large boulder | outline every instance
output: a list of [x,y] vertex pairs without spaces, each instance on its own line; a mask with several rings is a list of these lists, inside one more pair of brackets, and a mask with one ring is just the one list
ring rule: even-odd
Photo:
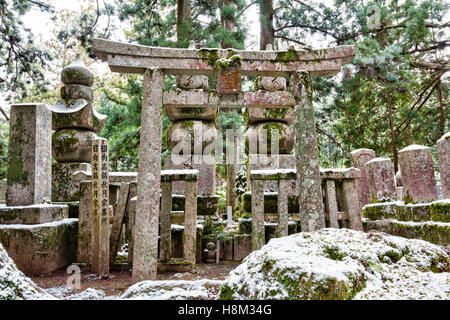
[[286,237],[273,239],[259,250],[253,252],[235,269],[231,271],[221,288],[219,298],[224,299],[450,299],[450,264],[448,255],[440,248],[426,241],[402,238],[380,233],[366,233],[345,229],[335,229],[329,228],[314,232],[300,233]]
[[52,300],[56,298],[48,294],[42,289],[37,286],[34,282],[23,274],[16,266],[13,260],[8,255],[0,243],[0,300]]

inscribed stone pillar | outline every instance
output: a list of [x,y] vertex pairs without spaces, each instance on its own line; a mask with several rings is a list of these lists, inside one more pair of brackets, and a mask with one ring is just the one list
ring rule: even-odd
[[135,283],[140,281],[156,279],[157,273],[158,243],[158,233],[160,198],[161,158],[162,130],[162,100],[164,84],[164,74],[159,68],[151,68],[146,70],[144,75],[143,96],[143,102],[141,114],[141,128],[139,154],[138,177],[137,197],[135,223],[134,238],[132,281]]
[[6,203],[7,206],[24,206],[43,203],[50,200],[51,196],[51,113],[45,104],[16,104],[11,106],[10,129],[8,160]]
[[379,200],[386,199],[397,199],[397,195],[394,177],[394,168],[391,160],[387,158],[375,158],[365,164],[371,198],[375,198]]
[[109,151],[108,140],[103,138],[97,138],[92,141],[92,226],[91,264],[92,272],[101,276],[107,276],[109,273],[109,252],[110,244],[109,237],[110,233],[109,220],[109,167],[108,162],[109,158],[108,153]]
[[361,175],[358,182],[358,197],[361,208],[362,207],[370,202],[370,194],[365,164],[376,157],[375,152],[371,149],[357,149],[350,153],[353,166],[357,168],[361,171]]
[[296,141],[295,151],[296,159],[297,181],[300,214],[301,230],[306,232],[318,230],[325,227],[325,223],[322,200],[322,195],[319,162],[317,138],[316,134],[312,92],[313,90],[311,78],[307,71],[293,73],[291,77],[291,86],[296,100],[295,111],[296,119],[295,123]]
[[259,250],[265,243],[264,215],[264,202],[263,181],[259,180],[252,180],[251,190],[252,194],[251,200],[252,210],[252,250]]
[[431,151],[431,148],[425,146],[415,145],[411,145],[399,151],[399,163],[401,171],[403,187],[403,193],[404,197],[412,197],[413,202],[430,202],[438,200],[438,196],[436,187],[436,183],[434,173],[434,168]]
[[442,137],[437,141],[437,148],[439,163],[442,198],[446,199],[450,198],[450,131]]

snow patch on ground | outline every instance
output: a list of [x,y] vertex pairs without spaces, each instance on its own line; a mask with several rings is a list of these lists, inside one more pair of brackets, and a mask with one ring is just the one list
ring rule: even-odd
[[190,281],[177,280],[161,281],[145,281],[137,283],[129,288],[119,299],[147,300],[209,300],[216,299],[221,285],[224,281],[203,279],[202,280]]
[[441,248],[425,241],[398,237],[377,233],[366,233],[345,229],[334,229],[330,228],[314,232],[300,233],[286,237],[273,239],[260,250],[252,252],[239,266],[230,273],[221,289],[220,298],[225,299],[401,299],[450,299],[450,290],[449,257]]

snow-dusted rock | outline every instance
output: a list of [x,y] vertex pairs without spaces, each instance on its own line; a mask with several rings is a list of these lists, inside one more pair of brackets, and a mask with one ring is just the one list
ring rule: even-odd
[[17,268],[13,260],[8,255],[0,243],[0,300],[53,300],[55,298],[36,285],[32,280],[27,277],[19,270]]
[[260,250],[252,252],[237,269],[232,270],[220,289],[219,299],[450,299],[450,264],[448,255],[440,248],[426,241],[402,238],[380,233],[366,233],[345,229],[329,229],[306,233],[300,233],[286,237],[273,239]]
[[146,281],[140,282],[128,288],[126,292],[119,299],[154,300],[211,300],[216,298],[220,287],[223,282],[224,281],[203,279],[202,280],[190,281],[177,280],[163,281]]

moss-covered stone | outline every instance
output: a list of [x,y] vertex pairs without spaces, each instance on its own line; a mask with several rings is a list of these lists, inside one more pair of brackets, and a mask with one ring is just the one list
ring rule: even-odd
[[435,201],[431,203],[431,209],[430,207],[431,213],[431,220],[436,221],[446,222],[450,222],[450,201],[446,200],[442,200],[444,201]]

